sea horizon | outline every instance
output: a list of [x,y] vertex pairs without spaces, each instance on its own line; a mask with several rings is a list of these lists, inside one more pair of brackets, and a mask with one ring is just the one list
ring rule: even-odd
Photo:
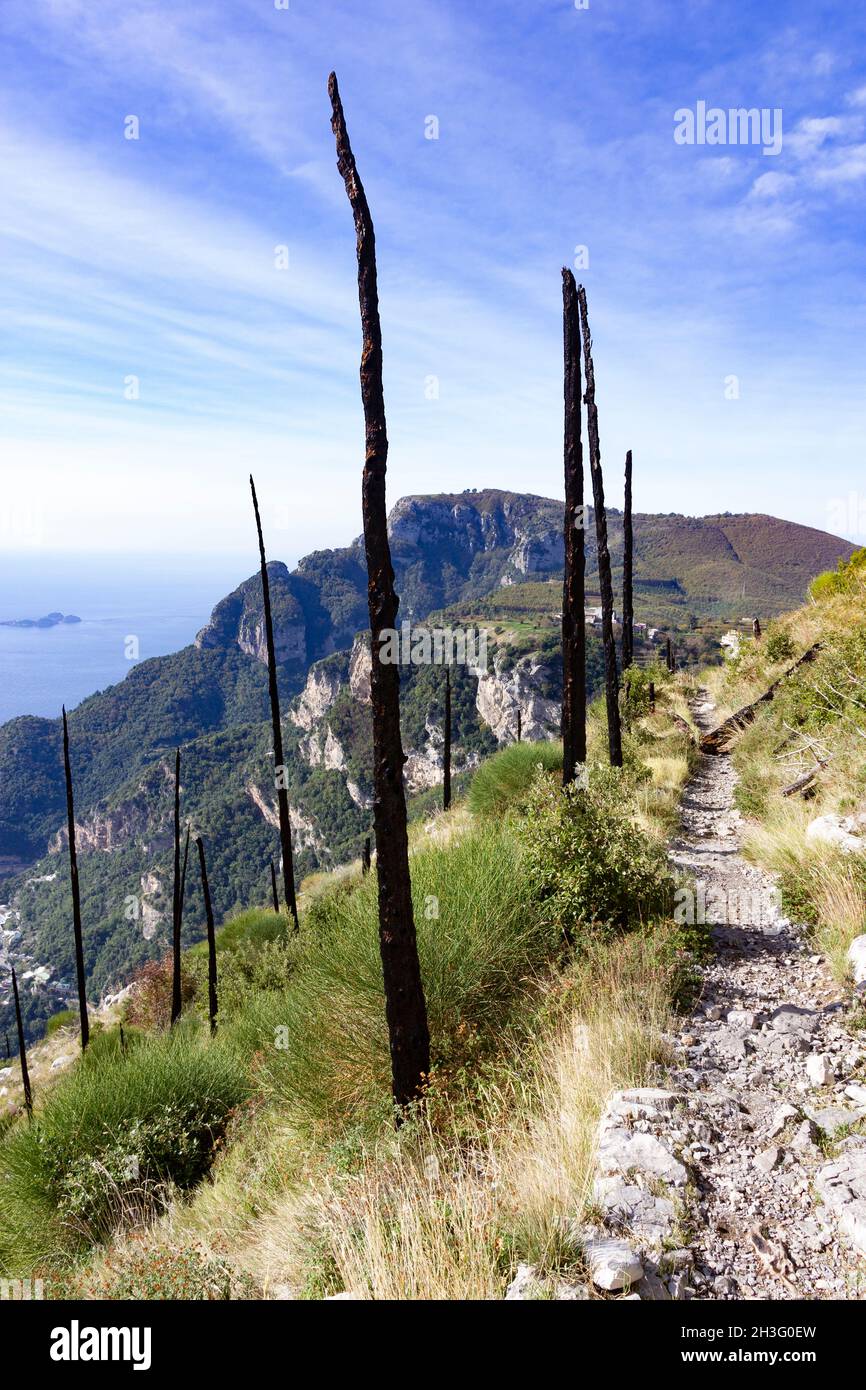
[[87,697],[121,680],[141,661],[170,654],[189,644],[208,620],[216,603],[257,570],[256,555],[190,556],[158,553],[83,555],[77,552],[31,552],[0,556],[0,623],[39,619],[54,611],[81,618],[80,623],[41,627],[0,627],[0,725],[21,715],[58,718],[64,703],[69,711]]

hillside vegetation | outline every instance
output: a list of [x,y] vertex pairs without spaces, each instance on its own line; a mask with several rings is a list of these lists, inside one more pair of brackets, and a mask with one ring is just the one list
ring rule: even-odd
[[673,887],[664,848],[694,749],[682,723],[684,683],[656,669],[657,708],[651,715],[639,682],[627,714],[625,769],[604,767],[602,722],[593,710],[588,788],[563,795],[558,788],[556,745],[510,747],[483,764],[467,800],[412,827],[413,902],[434,1048],[425,1104],[395,1130],[389,1095],[389,1061],[376,933],[375,869],[365,878],[357,865],[303,885],[300,934],[286,934],[286,919],[261,910],[231,919],[219,933],[220,1013],[216,1039],[207,1034],[205,963],[200,946],[185,955],[187,1005],[180,1027],[165,1032],[169,972],[152,967],[129,999],[124,1034],[106,1024],[83,1061],[37,1092],[35,1121],[12,1120],[0,1144],[0,1267],[5,1275],[43,1277],[52,1296],[137,1297],[321,1296],[347,1289],[364,1298],[500,1298],[519,1260],[532,1259],[553,1287],[579,1262],[577,1226],[591,1207],[592,1135],[609,1087],[637,1083],[664,1051],[669,1014],[688,994],[697,936],[686,940],[670,920]]
[[[787,679],[735,743],[734,760],[740,779],[736,802],[751,822],[745,849],[758,862],[778,874],[783,904],[792,918],[812,924],[815,940],[842,979],[847,971],[846,952],[851,939],[866,930],[866,853],[856,851],[856,837],[866,832],[866,551],[862,549],[846,562],[818,577],[811,586],[809,603],[769,625],[759,640],[744,642],[738,656],[707,678],[720,704],[719,718],[747,705],[817,642],[820,646],[815,659],[803,665]],[[800,790],[790,790],[810,774]]]

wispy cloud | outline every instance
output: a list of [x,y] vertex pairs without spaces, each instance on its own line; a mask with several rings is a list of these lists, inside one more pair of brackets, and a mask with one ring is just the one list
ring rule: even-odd
[[[6,0],[0,20],[13,59],[0,103],[0,230],[6,285],[0,313],[7,354],[0,381],[15,496],[45,499],[47,544],[69,527],[81,548],[117,545],[126,525],[155,547],[179,545],[178,498],[200,548],[245,546],[244,475],[254,461],[264,496],[296,498],[284,535],[287,554],[357,534],[361,433],[353,227],[334,159],[324,79],[336,66],[377,226],[392,462],[390,493],[494,485],[561,491],[560,267],[587,246],[586,280],[596,336],[604,453],[614,471],[627,446],[642,460],[638,504],[657,510],[756,509],[815,516],[824,490],[845,491],[851,467],[850,430],[838,444],[813,409],[825,397],[835,419],[857,420],[862,326],[851,319],[864,280],[855,232],[864,170],[862,72],[855,69],[857,16],[830,41],[806,0],[781,0],[780,15],[744,17],[735,1],[641,7],[619,0],[581,12],[563,0],[470,7],[452,0],[407,9],[402,0],[330,1],[281,11],[255,0],[118,5],[114,0]],[[682,149],[673,142],[673,111],[696,98],[785,109],[785,147],[771,172],[755,149]],[[781,476],[802,458],[801,487],[780,486]],[[124,139],[124,118],[138,116],[140,139]],[[723,394],[731,373],[743,383],[736,403]],[[288,246],[288,270],[276,268],[275,247]],[[438,140],[424,138],[428,115],[439,120]]]

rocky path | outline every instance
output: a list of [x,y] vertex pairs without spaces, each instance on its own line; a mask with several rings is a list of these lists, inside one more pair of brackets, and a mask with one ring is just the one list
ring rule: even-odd
[[[799,929],[781,915],[771,879],[739,854],[739,814],[732,805],[736,776],[729,756],[704,756],[682,802],[682,833],[671,846],[671,862],[695,876],[694,911],[711,925],[715,956],[702,970],[702,996],[695,1012],[675,1041],[676,1059],[664,1082],[684,1102],[682,1122],[668,1122],[678,1156],[689,1168],[685,1224],[694,1261],[689,1280],[694,1298],[856,1298],[866,1295],[866,1266],[856,1251],[866,1252],[866,1138],[856,1133],[866,1113],[866,1038],[846,1030],[846,1003],[821,959],[812,952]],[[715,710],[704,696],[693,707],[701,730],[713,727]]]
[[[771,877],[747,863],[740,852],[740,817],[732,802],[736,778],[729,756],[704,755],[682,798],[681,832],[670,847],[671,862],[691,876],[679,897],[680,920],[705,921],[711,928],[714,956],[701,968],[700,1001],[672,1044],[673,1060],[660,1069],[654,1086],[612,1093],[599,1124],[594,1223],[581,1231],[591,1286],[627,1299],[856,1299],[866,1295],[866,1035],[851,1028],[846,999],[799,929],[781,914]],[[715,710],[703,694],[692,709],[701,730],[713,727]]]

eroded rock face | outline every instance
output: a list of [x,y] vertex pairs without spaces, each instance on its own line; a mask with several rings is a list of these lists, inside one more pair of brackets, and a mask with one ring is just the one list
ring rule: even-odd
[[[196,636],[195,645],[200,649],[236,647],[267,666],[267,651],[261,581],[260,574],[255,574],[217,604],[208,623]],[[268,570],[276,656],[279,663],[304,664],[307,658],[306,624],[303,612],[292,591],[289,572],[283,562],[268,563]]]
[[303,689],[289,712],[289,719],[299,728],[310,731],[326,716],[343,687],[343,673],[340,665],[330,661],[313,664],[310,669]]
[[363,635],[359,635],[355,639],[352,648],[349,663],[349,683],[352,697],[361,704],[369,705],[371,701],[370,683],[372,658],[369,638]]
[[[170,799],[166,801],[164,784],[173,785],[173,771],[165,762],[150,768],[139,784],[136,793],[109,809],[94,809],[75,823],[76,848],[79,853],[98,852],[111,853],[137,839],[146,837],[151,850],[161,847],[167,832]],[[48,853],[53,854],[65,851],[68,844],[68,830],[64,825],[54,836],[48,845]]]
[[548,673],[546,666],[533,654],[522,658],[507,673],[503,668],[501,658],[495,659],[493,669],[479,673],[476,707],[481,717],[488,725],[499,743],[513,742],[517,736],[517,714],[520,710],[523,740],[530,741],[557,738],[560,732],[561,706],[557,701],[544,697],[538,688]]

